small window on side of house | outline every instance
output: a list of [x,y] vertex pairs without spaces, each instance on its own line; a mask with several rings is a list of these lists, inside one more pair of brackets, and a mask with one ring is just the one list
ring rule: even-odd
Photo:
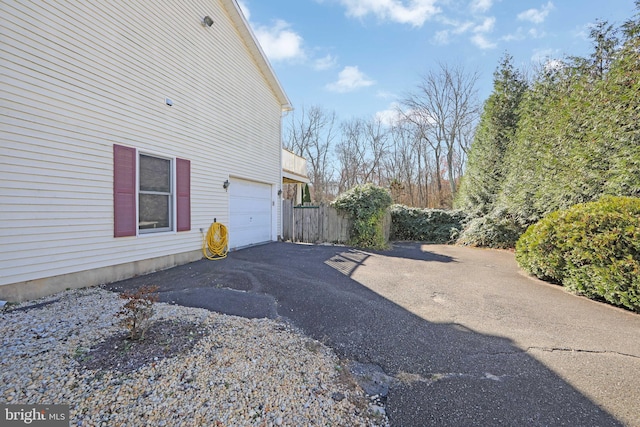
[[186,159],[165,157],[139,152],[136,148],[113,144],[113,198],[114,238],[129,237],[157,232],[183,232],[191,230],[191,161]]
[[139,161],[138,216],[138,223],[139,233],[147,233],[173,230],[173,181],[172,183],[173,169],[172,160],[164,158],[152,156],[147,154],[139,154]]

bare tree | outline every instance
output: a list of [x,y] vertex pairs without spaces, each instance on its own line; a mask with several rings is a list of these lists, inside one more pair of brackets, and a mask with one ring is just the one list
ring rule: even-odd
[[318,106],[312,106],[308,109],[302,108],[299,116],[293,114],[288,128],[287,137],[284,143],[286,148],[301,156],[306,158],[311,182],[313,202],[322,202],[328,198],[327,192],[329,184],[333,176],[333,166],[331,160],[332,145],[335,137],[335,129],[336,115],[334,111],[328,111]]
[[477,72],[469,74],[462,67],[456,67],[451,70],[441,66],[448,79],[451,89],[449,96],[449,105],[442,117],[443,127],[442,131],[444,135],[447,148],[447,168],[452,197],[455,197],[457,190],[457,180],[461,177],[455,172],[462,169],[456,169],[456,152],[460,155],[459,163],[464,163],[463,153],[465,157],[467,151],[471,144],[472,128],[479,118],[480,110],[480,105],[478,101],[475,86],[479,76]]
[[[393,189],[395,199],[419,207],[450,207],[462,172],[479,112],[479,107],[474,86],[478,78],[478,73],[467,73],[462,67],[451,67],[441,64],[438,68],[426,74],[414,90],[401,101],[397,123],[386,125],[379,116],[370,119],[354,118],[336,125],[336,115],[317,106],[302,110],[298,116],[292,115],[285,144],[291,150],[307,159],[312,186],[312,198],[316,203],[330,199],[333,191],[343,192],[359,184],[372,183]],[[333,178],[335,170],[339,172],[337,186]],[[337,136],[340,142],[334,144]]]
[[374,118],[370,120],[365,120],[358,117],[341,123],[342,138],[336,149],[340,170],[340,191],[345,191],[358,184],[373,183],[381,186],[386,179],[383,169],[383,159],[387,151],[388,143],[388,131],[379,118]]
[[394,203],[406,203],[406,199],[412,200],[412,192],[411,185],[413,181],[413,175],[414,163],[412,160],[414,151],[409,148],[412,142],[410,138],[408,129],[400,123],[396,123],[391,126],[389,131],[390,139],[390,145],[388,154],[384,157],[384,167],[391,191]]
[[439,170],[442,165],[446,168],[452,198],[456,194],[460,168],[456,166],[456,156],[464,156],[470,141],[470,129],[477,120],[479,112],[479,104],[476,97],[475,85],[479,77],[477,72],[469,73],[459,66],[451,67],[440,63],[438,68],[424,75],[414,91],[410,92],[401,102],[403,118],[414,124],[418,130],[422,139],[427,143],[433,156],[437,170],[435,176],[436,188],[440,198],[440,205],[449,205],[443,199],[442,177]]
[[412,129],[413,137],[412,147],[416,154],[417,166],[417,179],[416,188],[418,201],[418,205],[422,207],[429,207],[429,188],[433,181],[435,181],[438,195],[441,192],[442,182],[439,174],[433,174],[431,167],[432,163],[439,164],[441,159],[442,143],[436,139],[429,136],[433,125],[423,111],[406,107],[410,100],[405,99],[405,109],[399,108],[399,113],[402,118],[402,125]]
[[386,177],[383,171],[383,160],[387,152],[389,144],[389,132],[387,128],[379,117],[375,117],[365,122],[364,126],[367,145],[366,153],[369,155],[365,164],[367,168],[362,171],[363,175],[362,183],[366,183],[370,182],[383,187],[386,183]]
[[363,161],[365,148],[363,122],[359,119],[352,119],[341,124],[341,139],[336,148],[336,152],[338,161],[339,175],[339,192],[343,192],[351,188],[359,183],[359,171],[361,167],[360,163]]

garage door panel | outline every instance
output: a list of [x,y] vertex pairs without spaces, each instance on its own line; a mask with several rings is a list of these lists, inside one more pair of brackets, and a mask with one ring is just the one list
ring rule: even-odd
[[256,215],[246,214],[240,215],[236,214],[231,216],[230,223],[230,230],[235,231],[247,230],[255,232],[258,236],[270,236],[271,220],[270,215]]
[[230,205],[229,238],[231,248],[236,248],[264,242],[271,240],[272,214],[271,186],[267,184],[234,179],[229,189]]
[[245,213],[262,212],[265,208],[270,206],[270,199],[264,199],[266,200],[258,199],[252,199],[245,197],[238,197],[233,200],[234,205],[234,210],[239,213]]

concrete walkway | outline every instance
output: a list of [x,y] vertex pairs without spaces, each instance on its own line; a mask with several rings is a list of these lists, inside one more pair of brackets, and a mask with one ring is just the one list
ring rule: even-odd
[[223,261],[201,261],[110,285],[110,289],[134,288],[148,283],[161,286],[161,300],[249,317],[285,318],[308,334],[330,346],[342,357],[355,361],[354,370],[363,370],[379,384],[375,390],[385,395],[387,412],[393,426],[483,426],[490,425],[579,426],[640,425],[640,316],[566,293],[563,289],[525,276],[518,269],[511,252],[402,242],[389,251],[371,252],[342,247],[273,243],[233,252]]

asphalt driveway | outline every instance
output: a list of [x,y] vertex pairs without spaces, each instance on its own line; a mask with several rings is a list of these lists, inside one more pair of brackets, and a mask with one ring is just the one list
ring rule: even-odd
[[470,426],[474,425],[597,426],[624,425],[640,427],[640,316],[566,293],[562,288],[527,277],[518,270],[512,252],[412,243],[396,244],[392,251],[370,252],[344,247],[271,243],[230,253],[227,259],[219,261],[201,261],[110,285],[110,289],[136,288],[144,284],[159,284],[161,300],[248,317],[283,318],[334,349],[340,356],[354,361],[353,370],[365,372],[372,393],[385,395],[388,416],[393,426]]

